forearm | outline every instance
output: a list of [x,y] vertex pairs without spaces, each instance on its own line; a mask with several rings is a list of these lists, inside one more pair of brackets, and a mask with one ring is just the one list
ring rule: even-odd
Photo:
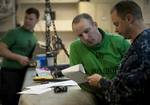
[[5,48],[1,48],[0,54],[1,56],[6,58],[9,59],[17,61],[19,61],[20,57],[20,55],[14,53],[9,50],[10,49]]
[[29,58],[25,56],[20,55],[16,53],[14,53],[8,49],[7,45],[6,44],[1,42],[0,45],[0,49],[1,49],[0,51],[0,55],[8,59],[9,59],[19,62],[20,64],[25,66],[29,64]]
[[13,52],[8,49],[8,47],[5,43],[1,42],[0,43],[0,50],[1,48],[0,53],[1,56],[12,60],[19,61],[19,60],[21,56],[21,55],[13,53]]

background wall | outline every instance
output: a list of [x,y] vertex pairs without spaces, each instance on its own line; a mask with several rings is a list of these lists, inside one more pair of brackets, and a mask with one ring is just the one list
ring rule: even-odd
[[15,20],[16,15],[15,11],[16,7],[15,6],[15,2],[16,4],[15,0],[6,0],[8,1],[4,0],[0,0],[0,37],[7,31],[12,28],[15,28],[15,23],[16,25]]

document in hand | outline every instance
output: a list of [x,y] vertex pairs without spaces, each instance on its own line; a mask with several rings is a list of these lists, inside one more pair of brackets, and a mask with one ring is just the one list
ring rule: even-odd
[[77,64],[79,65],[72,66],[68,68],[62,70],[62,74],[67,77],[73,80],[79,84],[87,82],[87,78],[86,80],[87,76],[85,73],[84,66],[83,68],[82,64]]

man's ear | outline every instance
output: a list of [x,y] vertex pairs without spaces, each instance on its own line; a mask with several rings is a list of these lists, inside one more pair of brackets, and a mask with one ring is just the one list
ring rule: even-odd
[[97,28],[98,27],[97,22],[94,22],[94,24]]
[[36,22],[36,24],[41,20],[37,19]]
[[134,18],[133,15],[129,14],[127,14],[125,19],[126,19],[127,22],[132,23],[134,22]]

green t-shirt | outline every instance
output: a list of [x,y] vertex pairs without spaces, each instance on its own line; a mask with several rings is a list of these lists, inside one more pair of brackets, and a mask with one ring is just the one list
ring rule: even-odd
[[95,73],[101,74],[104,77],[108,79],[113,79],[116,75],[118,68],[119,65],[123,56],[124,56],[130,46],[130,43],[121,36],[110,33],[105,32],[101,32],[103,37],[102,42],[97,44],[97,45],[90,47],[87,46],[79,40],[79,39],[73,42],[70,46],[70,65],[83,64],[84,67],[87,74],[90,75],[94,74]]
[[[34,34],[34,32],[31,32],[22,27],[18,27],[20,28],[13,29],[7,32],[6,35],[0,40],[4,43],[7,44],[9,50],[11,50],[13,52],[24,56],[31,57],[32,53],[32,51],[33,51],[36,44],[37,40]],[[19,62],[5,58],[4,58],[1,65],[3,67],[15,69],[21,69],[23,67]]]

